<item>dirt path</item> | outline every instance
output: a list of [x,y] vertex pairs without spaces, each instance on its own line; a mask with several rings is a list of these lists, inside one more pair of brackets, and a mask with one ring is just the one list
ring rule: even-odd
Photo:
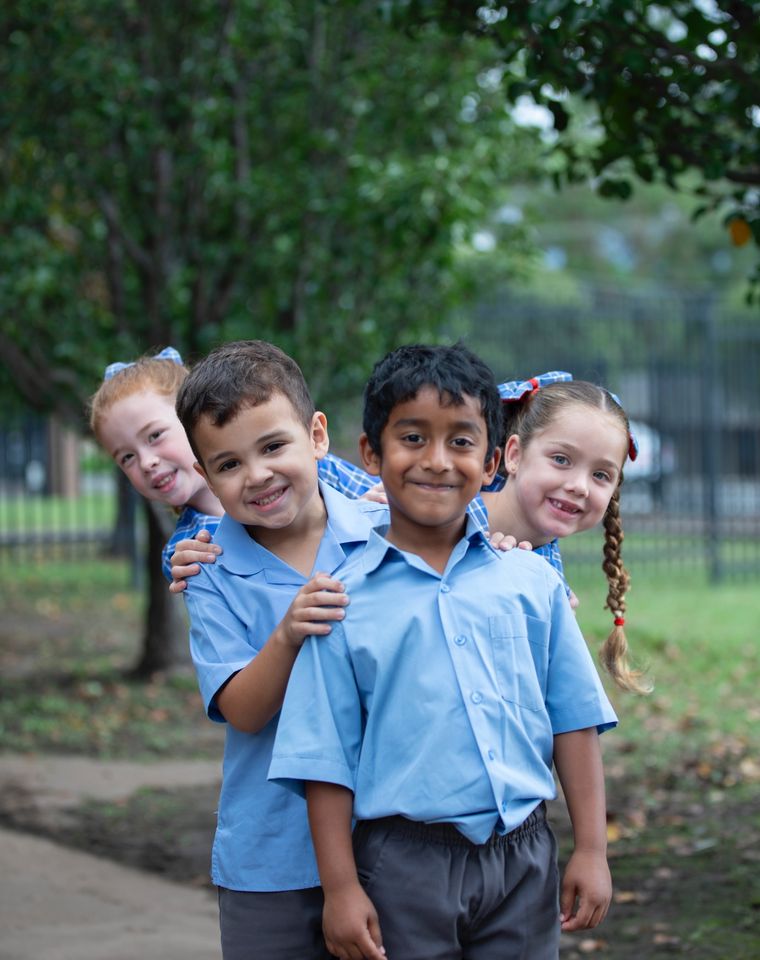
[[108,761],[76,756],[20,755],[0,754],[0,795],[7,797],[15,793],[28,799],[40,808],[63,809],[77,805],[86,799],[115,800],[127,797],[140,788],[149,786],[170,788],[212,783],[221,779],[220,761],[159,761],[152,763],[139,763],[127,761]]
[[[0,830],[0,960],[190,960],[216,960],[220,957],[216,905],[212,892],[179,885],[18,831]],[[96,761],[87,759],[0,755],[0,792],[5,810],[14,807],[17,814],[24,807],[52,821],[87,798],[114,800],[127,797],[143,786],[191,786],[219,780],[219,764],[207,762],[140,764]]]

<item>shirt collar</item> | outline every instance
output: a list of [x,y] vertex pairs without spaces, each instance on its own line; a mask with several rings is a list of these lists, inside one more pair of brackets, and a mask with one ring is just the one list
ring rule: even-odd
[[[362,500],[352,500],[320,480],[319,489],[327,511],[327,522],[336,541],[342,546],[366,541],[373,527],[388,521],[388,509],[385,505]],[[219,524],[214,540],[224,551],[215,562],[231,573],[250,575],[257,573],[272,565],[272,555],[248,534],[246,527],[225,514]]]
[[[389,526],[386,518],[385,522],[375,526],[369,533],[366,546],[361,558],[362,568],[365,574],[369,574],[378,568],[386,559],[390,552],[401,554],[405,553],[387,540],[386,536]],[[499,555],[501,551],[493,547],[483,529],[473,517],[467,514],[464,539],[468,541],[467,548],[483,546],[495,555]]]

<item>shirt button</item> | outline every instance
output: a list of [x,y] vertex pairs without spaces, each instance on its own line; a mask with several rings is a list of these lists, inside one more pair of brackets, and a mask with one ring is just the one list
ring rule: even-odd
[[495,758],[495,754],[494,750],[490,749],[489,748],[487,755],[489,760],[494,760]]
[[507,802],[502,800],[501,807],[502,812],[506,812],[507,808]]
[[454,643],[460,646],[464,645],[467,641],[467,637],[464,635],[458,635],[454,637]]
[[474,691],[471,695],[471,701],[476,704],[482,703],[483,698],[482,693],[478,691]]
[[440,589],[442,593],[447,593],[450,591],[450,587],[447,582],[442,582],[441,585]]

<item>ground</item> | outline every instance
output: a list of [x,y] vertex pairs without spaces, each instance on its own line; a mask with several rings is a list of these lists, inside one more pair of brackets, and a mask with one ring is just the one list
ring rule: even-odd
[[[124,960],[138,955],[171,960],[170,940],[184,960],[215,956],[215,907],[207,876],[218,788],[222,731],[204,718],[192,676],[186,668],[143,685],[126,679],[123,635],[134,619],[127,598],[118,594],[96,610],[43,593],[29,606],[29,597],[7,600],[0,630],[0,828],[4,860],[0,862],[0,925],[5,930],[0,960],[122,960],[119,952],[93,931],[93,916],[108,927],[114,943],[125,936]],[[610,860],[615,886],[614,902],[607,920],[598,930],[562,939],[562,959],[643,960],[681,956],[703,960],[757,960],[760,955],[760,767],[752,738],[742,735],[692,741],[688,727],[696,719],[678,719],[681,751],[663,764],[657,747],[663,743],[652,733],[650,755],[633,757],[635,747],[615,732],[604,737],[608,781]],[[673,724],[656,700],[641,707],[654,733]],[[568,825],[559,801],[549,810],[565,856],[570,841]],[[71,896],[75,898],[66,917],[57,916]],[[83,942],[81,951],[72,944],[78,930]],[[136,914],[145,920],[139,930],[133,926]]]

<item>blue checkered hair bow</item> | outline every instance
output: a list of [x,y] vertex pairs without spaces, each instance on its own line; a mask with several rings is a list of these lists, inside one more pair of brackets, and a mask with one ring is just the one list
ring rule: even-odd
[[565,371],[551,371],[537,376],[528,380],[507,381],[498,385],[499,394],[503,402],[519,401],[527,394],[553,383],[572,381],[573,375]]
[[[527,380],[517,381],[508,381],[498,385],[499,394],[503,402],[517,401],[539,389],[554,383],[572,381],[573,377],[571,373],[564,371],[551,371]],[[638,443],[633,433],[629,431],[628,457],[632,461],[636,460],[639,450]],[[622,404],[618,396],[610,391],[607,391],[616,403],[622,408]]]
[[[177,350],[171,347],[167,347],[151,358],[149,359],[158,360],[168,360],[179,365],[183,364],[182,358]],[[108,365],[105,370],[103,378],[106,382],[122,371],[130,367],[135,366],[133,362],[126,363],[122,362],[115,362]]]

